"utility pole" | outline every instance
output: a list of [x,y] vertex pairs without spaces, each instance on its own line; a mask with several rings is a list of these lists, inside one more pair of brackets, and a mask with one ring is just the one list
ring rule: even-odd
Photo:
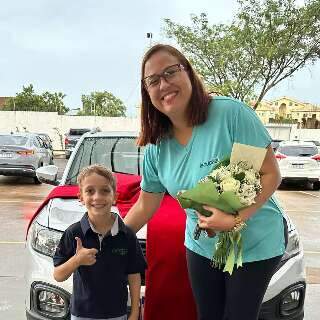
[[147,38],[150,39],[149,42],[149,48],[151,48],[152,44],[152,36],[153,36],[151,32],[150,32],[148,33],[147,34]]

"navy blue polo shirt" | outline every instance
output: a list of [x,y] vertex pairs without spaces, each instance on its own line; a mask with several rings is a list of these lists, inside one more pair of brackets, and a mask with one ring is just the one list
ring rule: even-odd
[[127,305],[128,293],[127,289],[128,279],[128,274],[142,273],[146,268],[146,263],[139,243],[134,232],[128,227],[124,223],[120,217],[118,217],[118,234],[112,235],[110,231],[106,234],[100,243],[98,234],[91,229],[88,218],[87,212],[79,222],[73,224],[66,229],[61,238],[53,258],[54,266],[58,266],[64,263],[76,254],[76,242],[75,237],[79,237],[82,241],[84,248],[95,248],[98,250],[96,263],[91,266],[81,266],[73,273],[73,291],[71,299],[71,314],[79,317],[96,318],[112,318],[122,316],[127,313]]

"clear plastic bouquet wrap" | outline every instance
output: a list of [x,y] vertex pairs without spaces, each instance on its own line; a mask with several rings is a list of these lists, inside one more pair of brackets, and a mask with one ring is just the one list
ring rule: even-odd
[[[211,216],[212,212],[204,209],[203,205],[216,208],[230,214],[234,214],[239,210],[249,206],[255,202],[255,198],[261,190],[260,177],[259,171],[267,149],[238,144],[234,144],[230,157],[223,160],[218,163],[210,174],[203,178],[191,189],[178,192],[177,199],[183,208],[191,208],[205,216]],[[234,229],[217,233],[218,239],[215,252],[212,258],[212,266],[220,268],[224,266],[223,270],[232,274],[235,263],[238,267],[242,266],[242,245],[241,230]],[[200,238],[201,230],[197,224],[194,234],[195,239]]]

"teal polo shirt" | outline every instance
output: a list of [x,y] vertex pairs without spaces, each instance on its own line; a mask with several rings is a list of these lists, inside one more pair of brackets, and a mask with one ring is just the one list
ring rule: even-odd
[[[267,148],[270,144],[272,139],[252,108],[239,101],[228,97],[214,97],[210,104],[208,118],[204,124],[194,127],[191,137],[187,145],[183,146],[174,138],[163,139],[158,145],[148,145],[145,150],[141,187],[143,191],[156,193],[168,191],[171,196],[176,197],[178,191],[192,188],[202,178],[211,172],[217,162],[231,154],[232,147],[235,142],[253,146]],[[243,262],[249,262],[263,260],[282,255],[285,250],[284,229],[282,211],[274,195],[247,221],[247,227],[241,231],[243,239]],[[193,240],[193,232],[197,222],[197,216],[195,211],[191,209],[186,209],[187,218],[185,234],[185,246],[192,251],[210,259],[213,255],[218,237],[208,238],[202,235],[198,240]]]

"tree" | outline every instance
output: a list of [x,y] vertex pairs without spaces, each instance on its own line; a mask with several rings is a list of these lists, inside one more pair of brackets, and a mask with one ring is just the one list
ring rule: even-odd
[[61,114],[67,113],[68,109],[64,104],[63,100],[66,95],[60,92],[56,93],[45,92],[41,95],[35,94],[34,89],[32,84],[28,85],[30,86],[23,87],[22,92],[16,94],[16,97],[7,100],[3,109],[5,110],[28,111],[54,112]]
[[204,12],[201,16],[191,15],[192,26],[184,26],[173,22],[169,19],[165,19],[165,32],[169,38],[174,39],[188,57],[204,80],[210,91],[217,91],[241,100],[250,100],[255,97],[255,109],[269,90],[285,79],[291,77],[298,70],[315,62],[320,56],[320,0],[307,0],[303,6],[298,7],[294,0],[239,0],[239,10],[231,24],[225,24],[209,25],[207,16]]
[[122,101],[111,93],[106,91],[102,92],[92,92],[88,95],[82,95],[81,99],[83,106],[83,110],[79,112],[79,115],[94,115],[112,117],[116,117],[125,116],[126,107]]

